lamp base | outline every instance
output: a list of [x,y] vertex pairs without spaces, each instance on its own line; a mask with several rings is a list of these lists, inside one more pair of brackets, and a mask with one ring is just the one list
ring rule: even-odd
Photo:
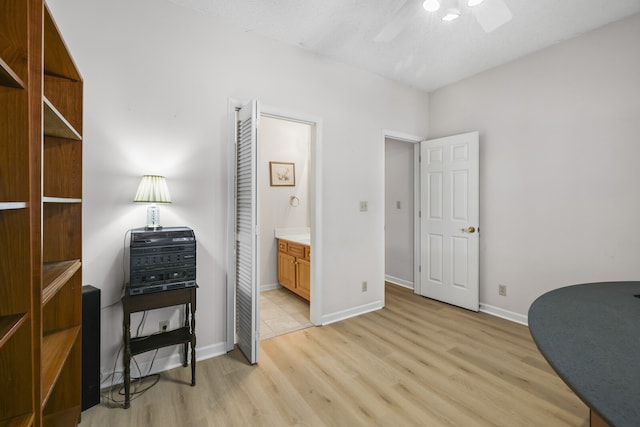
[[159,207],[154,204],[147,208],[147,222],[146,229],[161,229],[162,227],[160,224],[160,211]]

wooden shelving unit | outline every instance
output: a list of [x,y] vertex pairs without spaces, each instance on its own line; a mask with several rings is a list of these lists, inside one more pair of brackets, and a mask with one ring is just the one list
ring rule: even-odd
[[0,85],[13,88],[24,89],[25,86],[22,80],[11,68],[8,64],[6,64],[0,57]]
[[33,421],[33,415],[24,415],[4,420],[0,423],[0,427],[28,427],[32,425]]
[[43,0],[1,0],[0,5],[0,142],[0,281],[0,427],[35,426],[76,426],[80,419],[81,379],[81,321],[82,255],[81,251],[82,201],[82,126],[83,86],[82,79],[51,15]]

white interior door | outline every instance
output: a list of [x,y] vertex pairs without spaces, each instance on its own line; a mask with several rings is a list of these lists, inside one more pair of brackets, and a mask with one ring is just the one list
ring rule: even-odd
[[421,142],[420,180],[421,202],[421,280],[420,293],[424,296],[475,311],[479,309],[479,132],[463,134]]
[[258,286],[259,244],[259,205],[257,165],[257,126],[259,115],[259,107],[258,102],[254,100],[241,108],[238,113],[236,156],[236,206],[235,255],[236,309],[236,330],[238,342],[238,346],[252,364],[258,363],[259,355],[259,291]]

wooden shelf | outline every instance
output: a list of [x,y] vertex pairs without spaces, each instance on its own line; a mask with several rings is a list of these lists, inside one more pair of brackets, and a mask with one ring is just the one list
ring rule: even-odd
[[20,327],[25,321],[28,317],[28,313],[21,313],[17,314],[8,316],[0,316],[0,347],[2,347]]
[[81,266],[81,260],[68,260],[70,261],[52,262],[43,264],[43,281],[42,302],[43,306],[62,288]]
[[51,75],[78,81],[82,79],[61,35],[48,9],[45,4],[44,23],[44,73]]
[[20,89],[24,89],[25,86],[23,81],[20,78],[2,58],[0,58],[0,86],[4,86],[9,87]]
[[80,419],[81,410],[81,406],[75,406],[62,411],[57,412],[50,414],[44,415],[43,425],[49,427],[65,427],[74,425],[77,425]]
[[4,420],[0,420],[0,427],[28,427],[32,425],[33,419],[33,414],[26,414],[20,416],[9,419]]
[[25,202],[0,202],[0,211],[4,210],[8,210],[23,209],[27,207],[27,203]]
[[82,199],[78,198],[74,198],[52,197],[48,197],[46,196],[41,200],[45,203],[81,203]]
[[177,329],[152,335],[134,338],[131,338],[130,342],[131,354],[134,355],[140,354],[154,349],[191,342],[192,336],[189,327],[184,327]]
[[42,406],[44,406],[48,400],[63,366],[66,361],[77,338],[81,327],[76,326],[63,330],[59,331],[43,336],[42,349]]
[[43,108],[44,124],[44,133],[46,136],[50,136],[81,141],[82,137],[78,132],[58,110],[54,106],[46,97],[43,97],[43,102],[44,110]]

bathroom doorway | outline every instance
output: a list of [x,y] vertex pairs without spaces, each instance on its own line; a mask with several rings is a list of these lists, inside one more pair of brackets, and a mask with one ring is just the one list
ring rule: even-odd
[[[269,115],[262,113],[258,135],[259,181],[260,225],[261,235],[259,251],[260,319],[260,339],[267,339],[313,326],[310,320],[308,294],[296,295],[296,281],[306,274],[305,280],[309,283],[309,269],[303,269],[304,251],[310,249],[311,225],[312,188],[311,177],[311,143],[315,125],[307,123]],[[280,285],[278,266],[286,262],[291,265],[290,283],[286,278],[282,281],[293,290],[288,289]],[[289,254],[288,248],[292,249],[301,247],[302,259]],[[279,170],[286,171],[288,182],[277,182]]]
[[[296,163],[283,160],[263,159],[258,149],[261,124],[266,117],[308,125],[310,134],[309,155],[307,162],[308,176],[308,204],[309,232],[307,240],[309,248],[301,257],[305,258],[308,278],[307,291],[309,301],[309,318],[312,325],[322,324],[322,169],[321,158],[322,118],[263,105],[257,99],[246,103],[229,98],[229,186],[228,221],[227,306],[226,351],[234,350],[236,342],[251,364],[257,363],[259,359],[260,323],[261,257],[262,240],[274,241],[276,230],[262,230],[261,182],[265,180],[272,186],[272,162],[279,163],[279,168],[288,163]],[[288,203],[297,204],[300,197],[293,194],[287,194]],[[266,178],[261,171],[264,165],[269,165],[269,172]],[[288,180],[279,178],[280,184],[289,184]],[[284,174],[294,175],[292,169]],[[290,185],[289,191],[296,186]]]

